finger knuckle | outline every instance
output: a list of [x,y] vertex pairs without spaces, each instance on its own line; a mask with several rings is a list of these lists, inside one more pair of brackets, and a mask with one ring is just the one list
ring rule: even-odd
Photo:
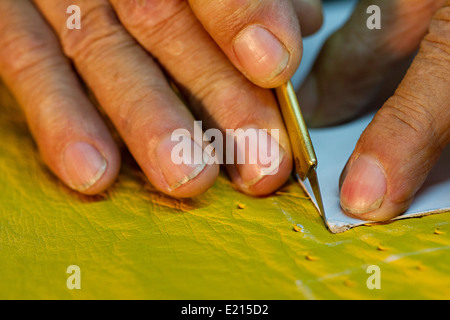
[[168,1],[162,0],[133,0],[129,1],[119,1],[117,5],[117,11],[122,23],[129,28],[136,30],[142,30],[143,27],[148,31],[160,30],[168,26],[176,19],[177,15],[187,7],[186,1],[180,0],[172,0]]
[[82,61],[100,52],[106,52],[110,48],[120,43],[121,38],[120,36],[123,31],[111,7],[107,4],[101,3],[90,8],[84,12],[82,28],[78,30],[72,30],[64,28],[61,34],[61,42],[65,55],[72,59],[78,59]]
[[393,136],[403,135],[406,141],[414,141],[418,148],[431,148],[436,147],[439,142],[439,132],[437,132],[437,117],[426,105],[419,102],[413,97],[397,94],[394,97],[390,98],[380,111],[379,114],[380,124],[384,123],[387,131],[391,131]]
[[435,14],[430,24],[428,34],[425,36],[424,41],[427,45],[426,48],[433,48],[441,52],[445,52],[447,56],[450,56],[450,3],[449,5],[439,9]]
[[49,45],[49,39],[39,31],[25,30],[17,28],[11,36],[4,36],[0,41],[1,62],[4,66],[4,69],[10,70],[10,76],[13,81],[19,81],[25,76],[30,76],[30,73],[40,68],[44,61],[49,62],[54,55],[52,50]]
[[207,7],[204,11],[208,14],[215,13],[219,15],[220,19],[209,19],[206,23],[210,24],[215,31],[220,35],[234,34],[243,27],[243,25],[254,19],[261,16],[262,12],[266,10],[270,12],[272,3],[268,1],[238,0],[229,0],[227,1],[214,1],[208,2]]
[[271,92],[252,85],[238,76],[232,71],[224,71],[213,74],[205,75],[197,84],[191,92],[195,95],[194,101],[198,104],[191,105],[195,110],[198,115],[202,118],[211,120],[223,130],[243,127],[247,124],[261,123],[265,119],[271,119],[272,111],[270,97],[272,97]]
[[[433,19],[430,25],[430,30],[432,33],[434,29],[442,29],[442,26],[446,25],[446,28],[447,32],[450,27],[448,23],[450,22],[450,4],[447,0],[447,4],[443,6],[437,10],[436,11],[433,17]],[[446,34],[449,38],[448,32],[447,33],[443,33]]]
[[163,108],[167,107],[167,97],[169,93],[167,87],[162,84],[157,84],[144,88],[135,88],[123,93],[128,95],[127,99],[127,103],[121,104],[114,110],[115,125],[119,130],[123,136],[134,136],[141,132],[145,132],[148,128],[148,117],[149,111],[155,119],[158,114],[164,114]]
[[29,125],[39,141],[47,141],[47,144],[58,145],[63,140],[61,136],[70,136],[75,129],[74,124],[71,119],[75,118],[70,114],[70,110],[74,110],[75,101],[67,95],[65,95],[55,90],[54,92],[50,92],[46,96],[36,100],[34,107],[26,110],[27,116],[29,120]]

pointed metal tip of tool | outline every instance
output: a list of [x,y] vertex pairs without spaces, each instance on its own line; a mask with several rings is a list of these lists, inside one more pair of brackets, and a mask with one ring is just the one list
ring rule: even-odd
[[310,185],[314,194],[315,199],[318,206],[319,210],[324,222],[325,226],[329,229],[328,223],[324,208],[318,179],[316,170],[314,167],[310,172],[308,176],[308,179],[310,183]]

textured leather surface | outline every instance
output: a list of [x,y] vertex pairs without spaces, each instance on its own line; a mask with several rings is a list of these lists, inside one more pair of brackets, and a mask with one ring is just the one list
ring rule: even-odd
[[[22,114],[8,95],[2,91],[0,100],[0,299],[43,299],[244,299],[445,298],[450,298],[450,229],[448,213],[418,219],[399,221],[391,224],[357,228],[342,234],[333,235],[326,230],[312,204],[298,185],[291,181],[278,193],[262,199],[250,198],[234,190],[223,173],[208,194],[196,199],[183,201],[170,199],[154,191],[126,153],[123,168],[116,184],[104,195],[93,198],[84,197],[68,190],[45,168],[29,133]],[[369,290],[366,285],[368,265],[378,265],[381,270],[381,290]],[[81,270],[81,290],[68,290],[66,268],[77,264]],[[245,204],[245,209],[238,208],[239,203]]]

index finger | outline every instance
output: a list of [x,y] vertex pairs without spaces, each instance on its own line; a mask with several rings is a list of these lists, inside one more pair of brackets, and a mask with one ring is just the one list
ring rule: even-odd
[[229,59],[249,80],[262,87],[271,88],[277,87],[291,78],[299,66],[302,53],[302,39],[299,22],[293,6],[290,0],[282,0],[278,1],[266,0],[257,1],[247,0],[205,1],[201,0],[188,0],[196,16]]

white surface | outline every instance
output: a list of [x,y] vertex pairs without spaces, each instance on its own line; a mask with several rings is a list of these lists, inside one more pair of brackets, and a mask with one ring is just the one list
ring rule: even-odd
[[[329,128],[321,129],[311,129],[310,133],[319,163],[318,170],[318,174],[327,220],[331,231],[335,233],[342,232],[354,227],[368,223],[368,221],[357,220],[349,217],[342,212],[339,201],[339,179],[341,172],[350,156],[359,137],[372,118],[372,114],[358,120],[347,124]],[[433,169],[426,181],[418,193],[411,207],[402,215],[395,219],[400,219],[418,217],[430,214],[450,211],[450,148],[446,148],[438,163]],[[311,193],[310,186],[306,184],[307,189]]]
[[[351,228],[369,222],[351,218],[345,215],[340,208],[339,199],[339,176],[353,150],[360,135],[374,115],[370,115],[350,123],[334,127],[321,129],[311,129],[310,133],[318,160],[318,176],[324,204],[324,209],[326,213],[330,230],[335,233],[345,231]],[[407,212],[395,219],[413,218],[441,212],[450,211],[450,148],[447,147],[441,158],[416,196],[415,200]],[[325,4],[325,18],[324,25],[320,32],[304,40],[304,56],[300,67],[293,80],[294,86],[298,87],[308,73],[320,49],[327,37],[343,24],[351,13],[356,0],[350,0]],[[307,190],[312,194],[309,183],[305,183]]]

